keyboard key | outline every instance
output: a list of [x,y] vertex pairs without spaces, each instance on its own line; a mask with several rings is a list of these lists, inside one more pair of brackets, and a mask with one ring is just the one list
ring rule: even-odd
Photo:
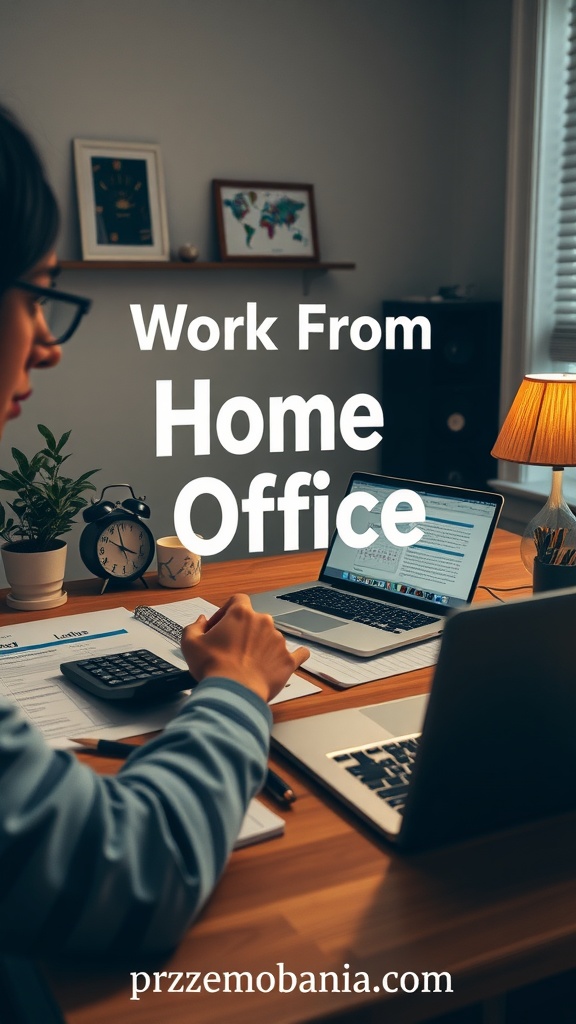
[[408,789],[407,785],[398,786],[390,787],[389,789],[385,790],[384,795],[386,799],[389,799],[401,796],[404,798],[406,794]]

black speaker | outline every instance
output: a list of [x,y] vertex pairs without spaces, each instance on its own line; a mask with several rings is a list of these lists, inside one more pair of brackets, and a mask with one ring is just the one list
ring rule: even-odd
[[496,460],[489,455],[498,432],[501,338],[501,304],[494,302],[462,301],[434,302],[384,301],[383,306],[383,336],[387,318],[424,316],[429,320],[431,329],[431,348],[422,350],[420,327],[413,330],[413,350],[404,350],[402,328],[396,327],[396,349],[382,347],[384,428],[382,445],[382,473],[467,487],[484,488],[488,479],[496,475]]

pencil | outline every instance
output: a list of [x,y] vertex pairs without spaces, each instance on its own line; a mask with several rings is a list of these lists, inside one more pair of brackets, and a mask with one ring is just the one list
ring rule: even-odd
[[296,800],[296,796],[290,786],[278,775],[268,768],[266,780],[264,786],[264,791],[281,803],[286,804],[291,804]]

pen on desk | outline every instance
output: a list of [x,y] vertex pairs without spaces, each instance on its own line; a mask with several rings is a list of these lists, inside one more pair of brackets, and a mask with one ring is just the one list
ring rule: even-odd
[[138,749],[138,745],[131,744],[103,739],[83,738],[70,738],[70,741],[78,744],[93,752],[104,756],[124,759],[128,757],[134,750]]
[[[77,743],[88,750],[103,756],[125,759],[139,746],[136,745],[103,739],[87,738],[70,738],[71,742]],[[283,779],[270,769],[268,769],[264,787],[264,791],[282,804],[291,804],[297,799],[293,790]]]
[[290,786],[279,776],[269,768],[267,772],[266,780],[264,786],[264,792],[271,796],[283,804],[292,804],[296,799],[296,795]]

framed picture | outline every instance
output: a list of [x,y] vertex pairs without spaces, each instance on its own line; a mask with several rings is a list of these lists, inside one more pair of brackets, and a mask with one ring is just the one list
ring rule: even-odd
[[221,260],[300,260],[318,261],[319,257],[313,187],[309,184],[292,184],[257,182],[245,182],[218,179],[213,182],[220,254]]
[[74,139],[74,153],[83,260],[169,260],[169,249],[163,174],[159,145],[145,143],[140,144]]

